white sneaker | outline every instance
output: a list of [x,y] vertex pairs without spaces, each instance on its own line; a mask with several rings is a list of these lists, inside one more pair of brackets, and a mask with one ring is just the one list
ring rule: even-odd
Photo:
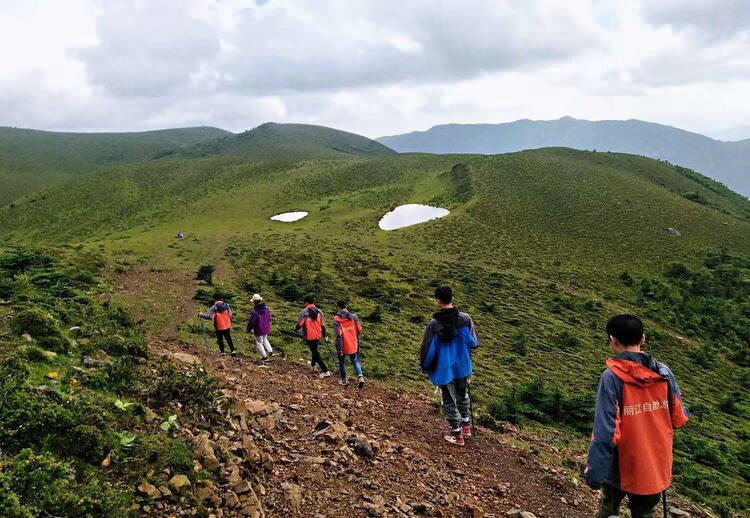
[[309,360],[306,362],[308,367],[313,370],[314,370],[314,368],[311,361]]
[[319,378],[323,379],[331,376],[331,372],[329,371],[327,371],[320,374],[319,373]]

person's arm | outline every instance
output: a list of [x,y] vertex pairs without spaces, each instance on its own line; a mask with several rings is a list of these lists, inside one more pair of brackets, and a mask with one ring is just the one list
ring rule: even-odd
[[434,326],[432,321],[426,327],[422,339],[420,351],[420,368],[422,372],[426,372],[434,357],[434,351],[432,347],[431,348],[434,336]]
[[357,336],[361,333],[363,328],[361,322],[356,314],[354,314],[355,327]]
[[207,313],[199,313],[199,317],[208,320],[212,320],[216,311],[216,304],[212,305]]
[[615,376],[611,371],[607,370],[601,376],[597,393],[594,425],[588,455],[587,465],[584,474],[587,485],[593,489],[600,489],[610,472],[614,461],[614,449],[619,441],[619,427],[617,423],[618,419],[619,406]]
[[689,418],[689,411],[685,406],[682,399],[681,393],[673,373],[668,367],[664,366],[667,372],[667,380],[670,386],[670,391],[672,395],[672,400],[670,403],[670,415],[673,428],[680,428],[688,422]]
[[305,310],[302,310],[298,315],[297,322],[295,327],[295,331],[296,331],[302,328],[302,324],[304,320],[305,316]]
[[253,330],[257,322],[257,316],[255,311],[253,310],[250,314],[247,321],[246,330],[249,333]]
[[475,325],[472,318],[470,316],[469,318],[471,334],[471,335],[473,339],[473,343],[469,345],[471,349],[475,349],[479,347],[479,342],[480,344],[478,333]]
[[334,318],[333,325],[334,344],[338,354],[341,355],[342,351],[342,343],[340,325]]

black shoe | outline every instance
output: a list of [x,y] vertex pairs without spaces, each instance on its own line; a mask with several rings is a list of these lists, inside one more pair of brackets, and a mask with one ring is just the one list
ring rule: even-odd
[[234,351],[230,351],[232,352],[230,353],[232,357],[236,357],[237,354],[236,351],[232,350]]
[[365,385],[365,381],[363,376],[360,376],[359,375],[357,388],[361,390],[364,386]]

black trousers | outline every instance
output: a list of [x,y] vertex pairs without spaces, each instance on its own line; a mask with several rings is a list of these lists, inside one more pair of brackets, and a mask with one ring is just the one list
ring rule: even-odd
[[216,330],[216,335],[220,352],[224,354],[224,341],[225,337],[231,351],[234,352],[235,350],[230,332],[230,328],[225,330]]
[[321,372],[328,372],[328,368],[323,360],[320,355],[319,350],[319,340],[306,340],[307,344],[310,349],[311,353],[311,366],[314,367],[318,364],[321,368]]

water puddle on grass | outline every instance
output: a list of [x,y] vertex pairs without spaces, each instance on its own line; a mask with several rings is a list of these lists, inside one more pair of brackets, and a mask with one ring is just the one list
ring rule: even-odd
[[418,204],[407,204],[396,207],[394,210],[387,213],[382,217],[379,223],[379,227],[383,230],[393,230],[448,216],[449,212],[447,209]]
[[279,214],[271,217],[270,219],[274,221],[287,222],[294,222],[302,219],[308,215],[308,212],[302,211],[293,211]]

